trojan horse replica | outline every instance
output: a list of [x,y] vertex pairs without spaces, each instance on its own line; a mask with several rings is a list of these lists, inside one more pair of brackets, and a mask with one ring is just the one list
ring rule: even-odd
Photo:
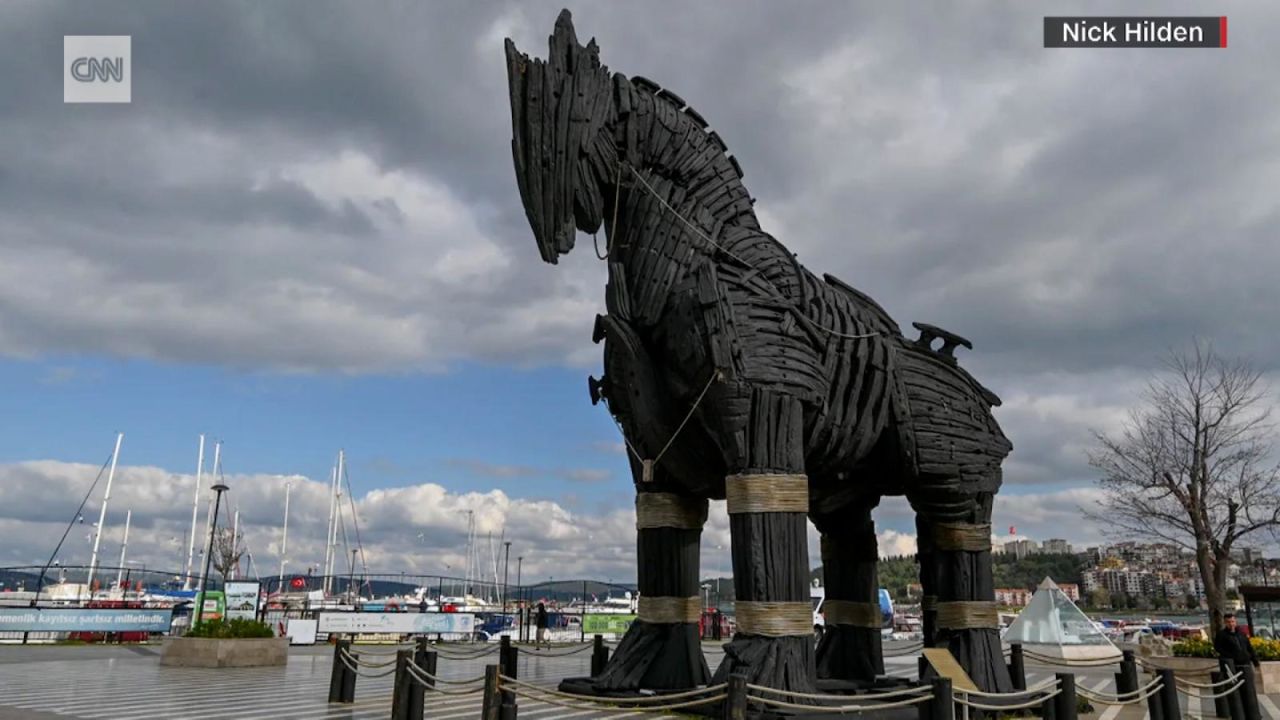
[[[910,339],[875,301],[830,275],[818,279],[759,225],[739,164],[703,117],[672,91],[644,78],[613,73],[601,64],[595,41],[580,46],[567,10],[557,20],[546,60],[531,59],[506,40],[515,170],[521,198],[543,261],[552,263],[574,247],[576,233],[605,233],[607,315],[597,317],[593,340],[604,343],[604,378],[588,382],[593,402],[605,401],[627,440],[636,489],[639,615],[592,686],[598,692],[691,688],[713,680],[700,648],[699,539],[710,499],[726,499],[730,521],[737,629],[713,681],[744,672],[750,682],[793,691],[813,691],[817,678],[864,681],[883,673],[873,512],[882,495],[905,495],[916,514],[926,644],[948,648],[979,686],[988,691],[1012,691],[998,636],[990,551],[990,518],[1009,444],[990,412],[1000,400],[956,364],[954,349],[971,343],[945,330],[917,323],[918,338]],[[808,519],[820,530],[827,628],[815,651],[806,534]]]

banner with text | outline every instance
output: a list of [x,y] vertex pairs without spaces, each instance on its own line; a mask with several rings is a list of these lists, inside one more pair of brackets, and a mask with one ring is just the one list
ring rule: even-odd
[[172,620],[172,609],[87,609],[65,608],[0,608],[0,632],[162,632],[169,631]]
[[475,617],[469,614],[455,613],[339,613],[325,612],[320,614],[318,631],[324,633],[391,633],[414,634],[472,634],[475,624]]
[[583,631],[585,635],[602,634],[624,634],[637,617],[633,614],[609,614],[586,614],[583,620]]

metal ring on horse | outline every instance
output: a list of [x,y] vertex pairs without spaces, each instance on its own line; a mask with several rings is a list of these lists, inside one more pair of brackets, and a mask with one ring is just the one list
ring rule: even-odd
[[823,604],[823,611],[827,624],[846,625],[860,628],[879,629],[884,623],[878,603],[863,602],[835,599],[826,599]]
[[735,605],[736,620],[738,629],[742,633],[769,637],[802,636],[813,635],[813,620],[812,607],[809,602],[763,601],[739,601]]
[[636,529],[670,528],[699,530],[703,528],[707,519],[709,502],[704,498],[696,498],[669,493],[649,492],[641,492],[636,495]]
[[951,630],[994,629],[999,629],[999,619],[997,605],[994,601],[938,601],[937,606],[937,623],[939,628]]
[[727,476],[726,481],[727,513],[734,514],[780,512],[807,513],[809,509],[808,494],[808,479],[806,475],[788,474],[740,474]]
[[701,596],[681,597],[647,596],[641,595],[638,602],[637,619],[651,623],[665,624],[674,623],[696,623],[701,619]]

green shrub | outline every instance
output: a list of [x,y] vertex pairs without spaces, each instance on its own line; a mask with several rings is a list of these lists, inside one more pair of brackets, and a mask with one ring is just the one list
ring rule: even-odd
[[269,638],[274,636],[271,625],[254,620],[238,618],[228,621],[211,621],[198,623],[187,633],[187,637],[208,638]]
[[1216,657],[1216,653],[1211,642],[1206,639],[1200,638],[1190,638],[1173,644],[1172,649],[1174,656],[1183,657],[1212,658]]
[[1259,661],[1280,661],[1280,640],[1252,637],[1250,640],[1252,646]]

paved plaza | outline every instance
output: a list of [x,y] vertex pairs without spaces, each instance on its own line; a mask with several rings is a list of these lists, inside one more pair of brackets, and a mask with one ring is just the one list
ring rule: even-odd
[[[263,720],[285,718],[303,720],[388,718],[391,695],[391,677],[358,678],[355,705],[341,706],[326,703],[333,651],[329,646],[293,647],[287,667],[213,670],[159,666],[159,646],[0,646],[0,720],[43,720],[55,718],[154,720],[216,717],[225,720]],[[590,652],[544,658],[522,651],[519,673],[522,680],[553,686],[562,678],[589,674]],[[435,720],[475,718],[480,714],[480,695],[449,697],[427,694],[426,717]],[[573,710],[521,698],[520,718],[642,718],[645,713]],[[446,679],[465,679],[482,675],[485,664],[495,662],[496,654],[479,658],[439,660],[438,675]],[[1114,693],[1113,668],[1090,668],[1077,675],[1079,684],[1095,690]],[[1145,720],[1145,708],[1101,708],[1092,717],[1101,720]],[[886,658],[888,674],[913,678],[918,670],[915,656]],[[1185,716],[1213,718],[1212,700],[1183,697]],[[1280,720],[1280,695],[1260,698],[1264,719]],[[1058,668],[1028,663],[1028,683],[1050,678]],[[719,644],[704,644],[709,664],[714,668],[723,656]],[[386,651],[390,648],[365,647],[366,652]]]

